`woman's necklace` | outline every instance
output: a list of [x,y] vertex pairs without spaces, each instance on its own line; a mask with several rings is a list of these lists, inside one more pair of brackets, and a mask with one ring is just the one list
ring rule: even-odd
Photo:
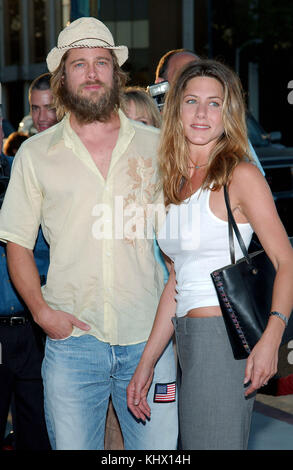
[[200,165],[198,165],[188,166],[189,169],[194,168],[194,169],[198,169],[204,167],[208,165],[208,163]]

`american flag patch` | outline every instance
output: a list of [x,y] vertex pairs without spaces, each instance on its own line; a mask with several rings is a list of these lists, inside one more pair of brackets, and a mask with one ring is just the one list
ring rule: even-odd
[[173,383],[162,384],[158,383],[155,385],[154,398],[154,402],[159,403],[167,403],[174,402],[176,397],[176,382],[171,382]]

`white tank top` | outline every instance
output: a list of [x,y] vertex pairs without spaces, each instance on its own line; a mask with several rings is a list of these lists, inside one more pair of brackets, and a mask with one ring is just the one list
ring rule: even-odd
[[[176,288],[177,294],[175,298],[177,302],[176,317],[185,316],[189,310],[197,307],[218,306],[219,304],[216,292],[210,273],[218,268],[231,264],[228,235],[228,223],[215,216],[210,209],[209,202],[211,190],[199,190],[179,205],[171,204],[164,224],[159,233],[158,242],[161,249],[174,263],[177,284]],[[237,224],[247,248],[250,243],[253,231],[249,223]],[[244,256],[234,235],[235,253],[236,261]]]

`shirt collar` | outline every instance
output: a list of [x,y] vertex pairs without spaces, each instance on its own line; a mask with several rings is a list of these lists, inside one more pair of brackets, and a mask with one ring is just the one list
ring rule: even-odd
[[[70,125],[70,113],[66,113],[63,119],[56,125],[49,144],[49,151],[51,150],[61,143],[74,151],[78,149],[82,144],[79,138]],[[119,108],[118,113],[120,121],[120,129],[116,145],[113,151],[109,171],[113,167],[120,157],[126,150],[135,134],[135,128],[131,122]],[[91,160],[91,165],[95,171],[97,170],[95,164]],[[77,151],[77,155],[81,153]]]
[[69,118],[68,115],[65,115],[63,119],[56,125],[55,124],[55,129],[53,133],[52,134],[49,144],[49,150],[64,140],[63,134],[64,130],[65,123],[68,119]]
[[[49,147],[50,148],[56,145],[61,141],[65,141],[65,142],[69,143],[70,139],[73,134],[73,131],[71,127],[69,117],[70,119],[70,113],[66,113],[64,117],[55,127],[55,131],[52,135],[50,142]],[[134,128],[129,119],[124,114],[120,108],[118,111],[118,113],[120,120],[120,125],[119,138],[123,136],[127,140],[132,138],[135,132]]]
[[118,112],[120,121],[120,128],[118,137],[116,145],[114,149],[113,149],[111,161],[109,170],[109,172],[121,155],[125,152],[129,145],[132,139],[135,134],[135,129],[131,122],[119,108]]

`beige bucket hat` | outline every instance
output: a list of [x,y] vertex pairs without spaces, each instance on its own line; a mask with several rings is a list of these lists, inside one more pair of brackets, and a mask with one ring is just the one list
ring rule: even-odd
[[112,34],[111,33],[104,23],[92,17],[84,17],[76,20],[60,32],[58,39],[58,45],[50,51],[47,57],[47,65],[50,72],[53,72],[59,65],[62,57],[70,48],[97,47],[101,47],[113,50],[120,66],[128,59],[128,48],[125,46],[115,46]]

